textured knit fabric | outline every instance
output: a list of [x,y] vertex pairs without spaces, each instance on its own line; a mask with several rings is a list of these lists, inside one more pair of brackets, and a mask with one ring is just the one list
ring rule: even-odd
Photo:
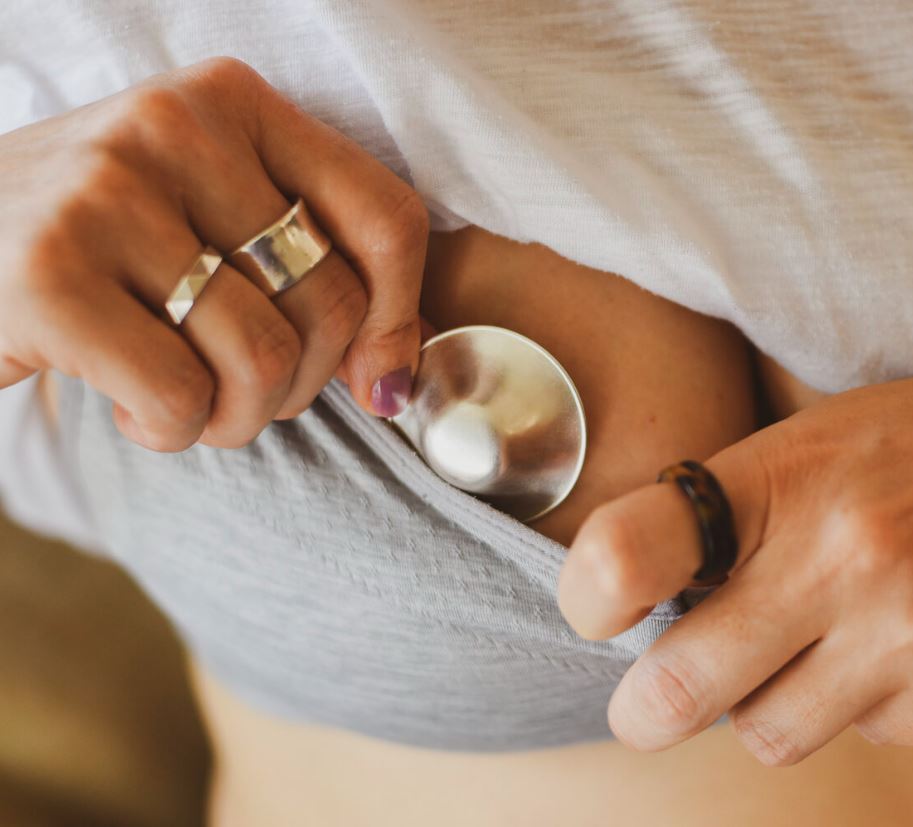
[[68,542],[86,550],[98,550],[103,543],[92,521],[77,470],[42,402],[38,376],[34,376],[9,388],[0,389],[0,506],[8,517],[37,531]]
[[114,430],[108,401],[69,379],[63,386],[65,441],[75,449],[99,529],[116,556],[170,615],[196,656],[241,696],[278,715],[347,728],[382,738],[442,749],[512,750],[607,738],[606,702],[625,669],[687,608],[686,597],[660,604],[647,619],[614,640],[596,643],[581,640],[563,621],[555,601],[557,575],[567,549],[440,480],[387,424],[360,411],[342,385],[331,384],[307,413],[292,421],[273,425],[246,450],[222,451],[199,446],[179,455],[156,455],[129,443]]

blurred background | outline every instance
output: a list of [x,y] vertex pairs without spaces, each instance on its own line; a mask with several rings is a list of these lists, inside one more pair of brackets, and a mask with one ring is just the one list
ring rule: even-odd
[[0,826],[11,827],[199,827],[203,822],[205,786],[210,762],[209,749],[185,678],[182,649],[168,624],[124,573],[110,564],[55,543],[35,538],[0,517]]

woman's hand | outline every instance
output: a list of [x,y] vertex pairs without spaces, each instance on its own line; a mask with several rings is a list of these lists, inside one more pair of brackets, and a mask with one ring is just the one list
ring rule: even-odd
[[[728,580],[667,631],[628,671],[609,703],[609,725],[621,740],[641,750],[660,750],[695,735],[728,711],[736,731],[746,747],[766,765],[788,765],[805,758],[853,723],[870,742],[913,745],[913,379],[839,394],[729,447],[706,463],[730,496],[740,543],[738,560]],[[636,623],[656,603],[686,587],[702,559],[694,517],[687,499],[674,484],[647,486],[597,509],[580,530],[560,576],[559,605],[571,625],[585,638],[607,638]]]
[[[152,79],[115,96],[0,137],[0,388],[47,367],[82,378],[115,400],[114,419],[125,436],[156,450],[180,450],[198,441],[222,447],[240,446],[255,437],[269,421],[300,414],[340,367],[358,403],[377,414],[390,415],[407,395],[419,348],[418,304],[428,230],[427,214],[418,195],[390,171],[336,131],[300,111],[242,62],[220,58]],[[299,284],[271,299],[224,262],[179,329],[163,320],[164,303],[184,272],[207,244],[227,254],[279,218],[300,195],[335,247]]]

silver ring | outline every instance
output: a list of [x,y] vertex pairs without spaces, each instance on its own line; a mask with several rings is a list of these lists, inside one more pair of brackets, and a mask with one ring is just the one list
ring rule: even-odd
[[241,246],[228,257],[232,265],[268,295],[273,296],[295,285],[323,260],[332,247],[330,240],[317,225],[300,198],[295,205],[282,217]]
[[181,325],[223,260],[221,254],[211,246],[207,246],[197,257],[188,271],[181,277],[165,304],[166,310],[175,325]]

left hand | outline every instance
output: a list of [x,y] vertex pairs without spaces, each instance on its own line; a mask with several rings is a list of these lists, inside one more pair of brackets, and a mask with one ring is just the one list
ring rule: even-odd
[[[740,553],[728,580],[675,624],[629,669],[609,703],[609,724],[620,740],[639,750],[661,750],[699,733],[728,711],[738,737],[764,765],[792,765],[819,749],[852,723],[871,742],[913,745],[913,379],[841,393],[724,449],[705,464],[721,481],[733,508]],[[558,604],[571,626],[586,639],[609,638],[640,620],[658,602],[688,586],[701,561],[701,548],[690,503],[674,484],[646,486],[596,509],[578,532],[560,576]]]

